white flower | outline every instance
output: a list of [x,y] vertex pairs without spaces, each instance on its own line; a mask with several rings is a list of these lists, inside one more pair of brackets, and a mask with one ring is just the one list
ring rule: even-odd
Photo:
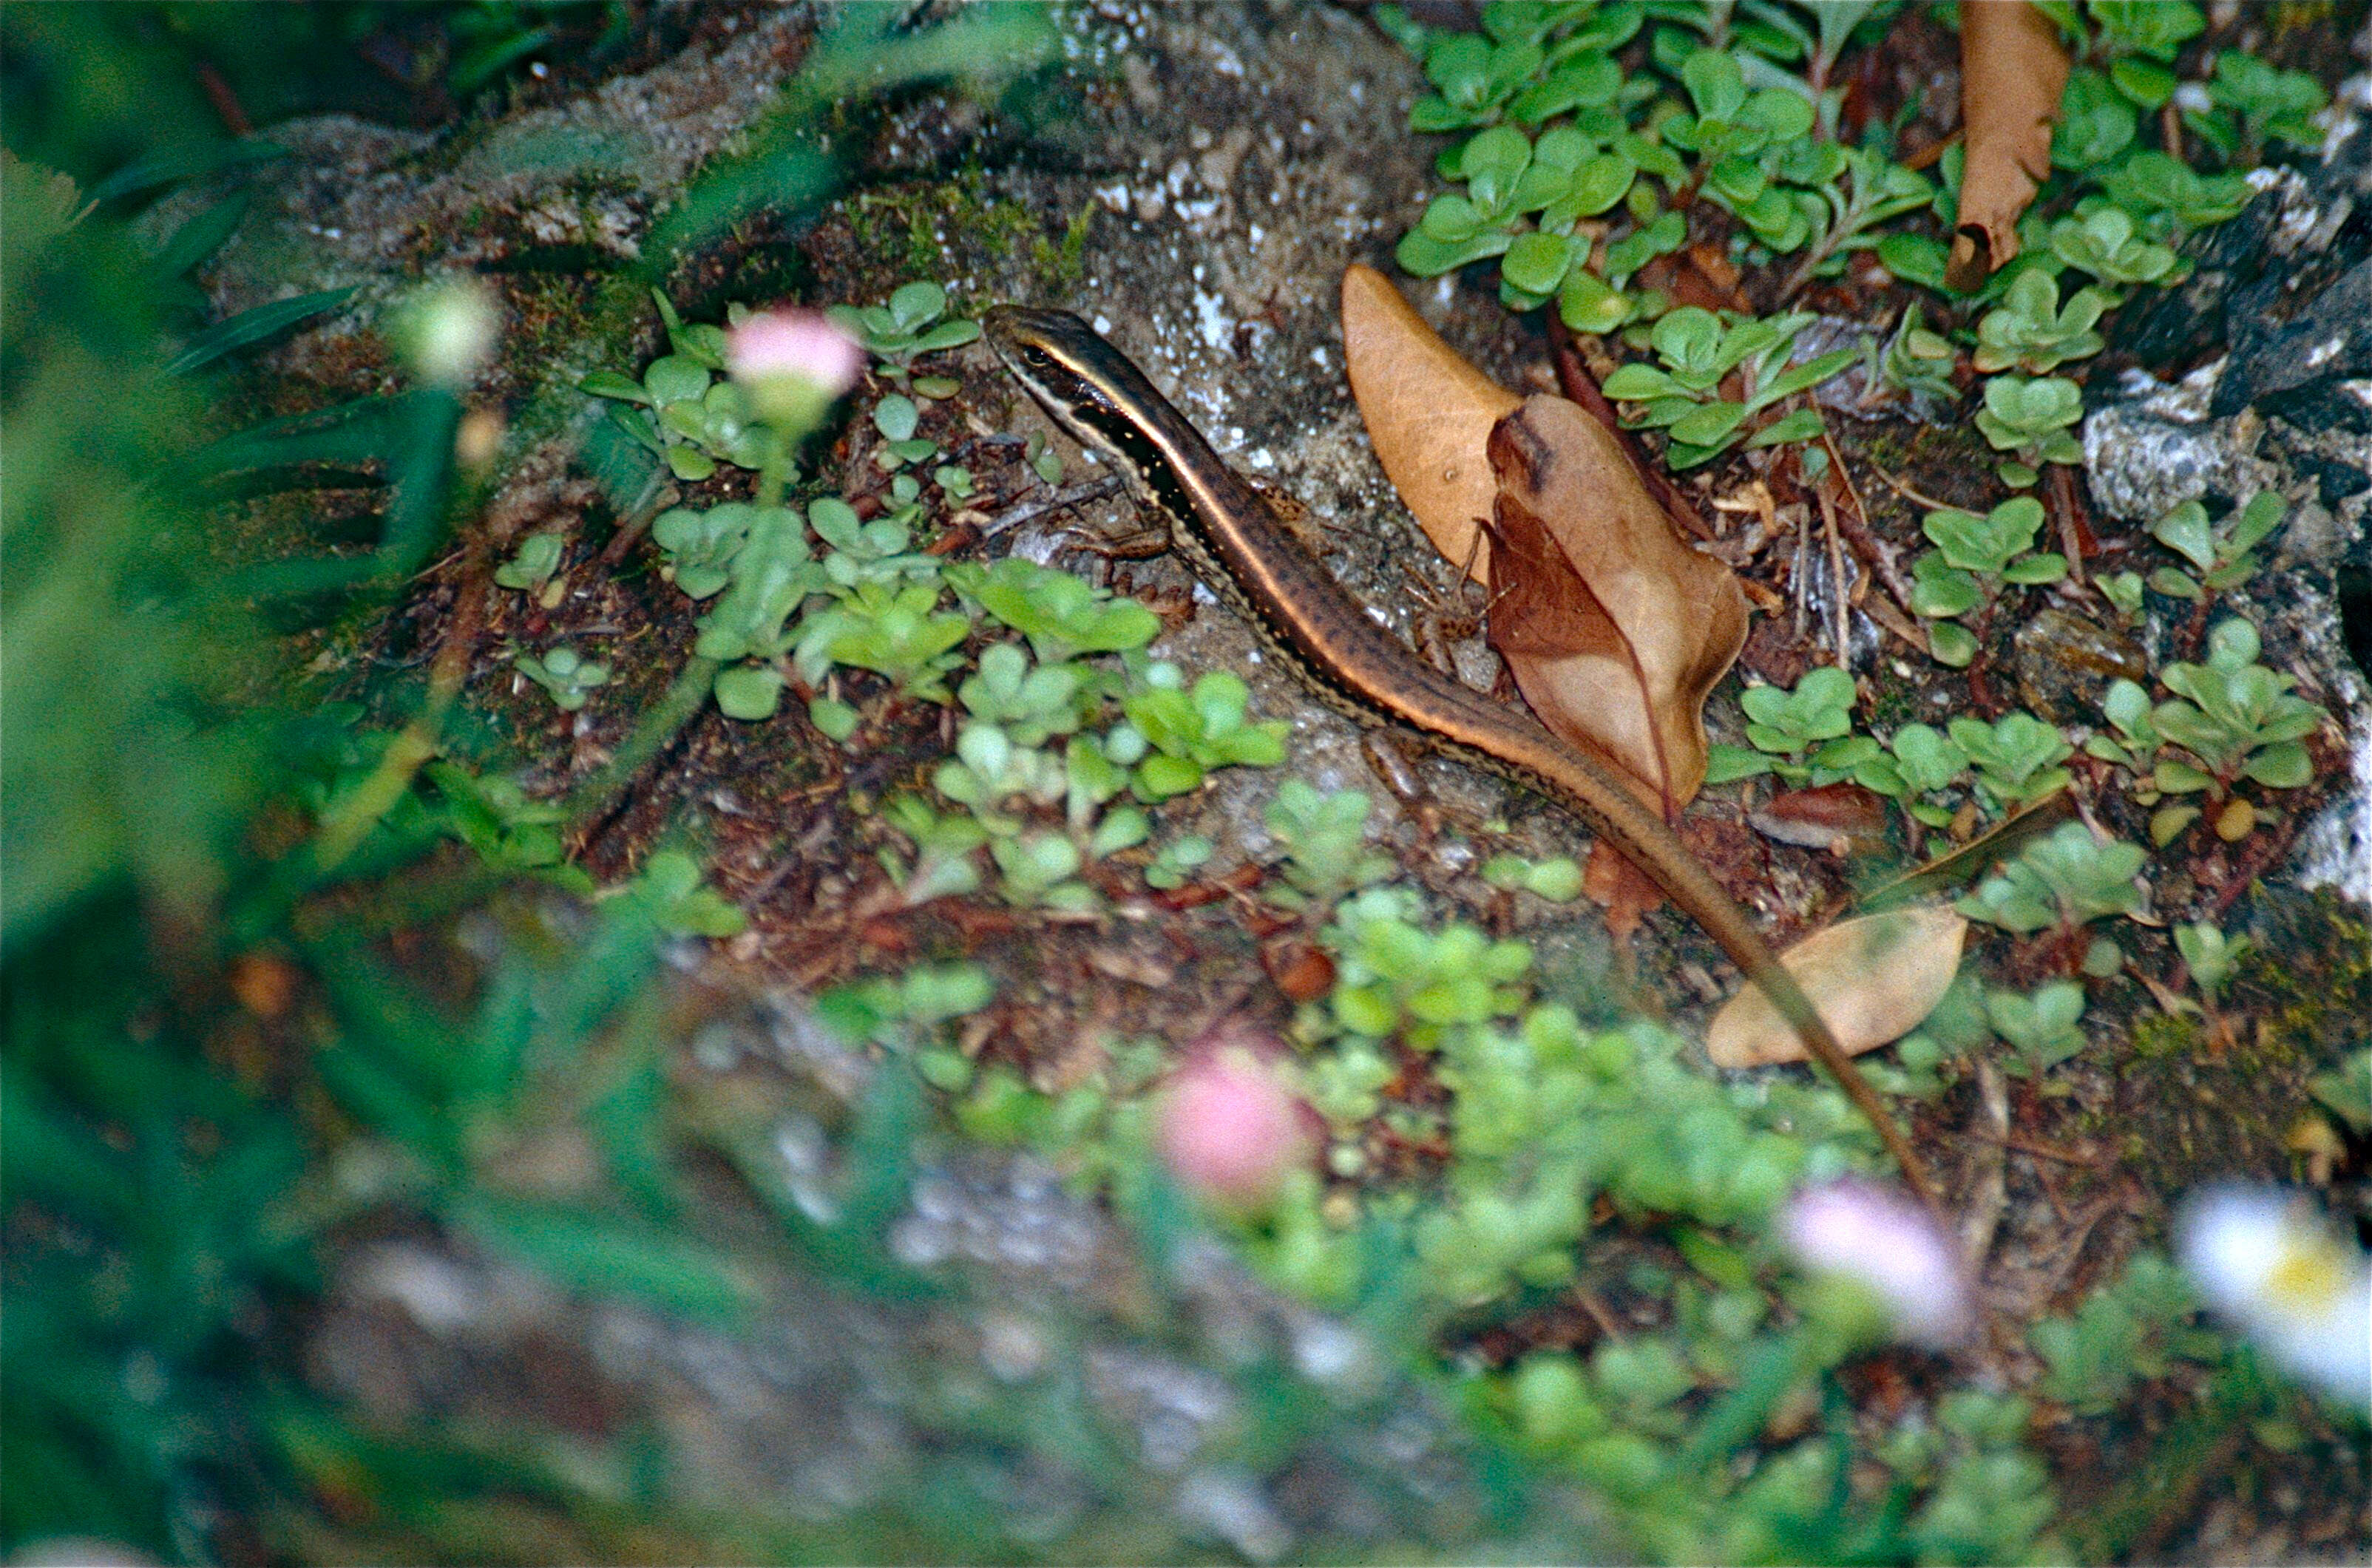
[[1862,1180],[1847,1179],[1799,1190],[1789,1199],[1779,1218],[1779,1236],[1806,1269],[1856,1283],[1882,1303],[1896,1332],[1906,1341],[1936,1348],[1959,1342],[1971,1324],[1970,1292],[1958,1249],[1922,1205],[1906,1194]]
[[2177,1220],[2178,1252],[2192,1280],[2210,1307],[2245,1330],[2285,1368],[2362,1409],[2372,1410],[2372,1260],[2331,1232],[2297,1195],[2277,1187],[2221,1185],[2192,1194]]
[[405,353],[415,374],[431,385],[456,391],[467,389],[491,357],[502,327],[500,306],[487,288],[473,278],[457,278],[433,285],[415,297],[404,314],[401,334]]

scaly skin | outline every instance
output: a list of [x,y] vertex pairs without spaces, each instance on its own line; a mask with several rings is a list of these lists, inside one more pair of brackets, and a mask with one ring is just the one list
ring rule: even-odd
[[1568,747],[1535,720],[1450,679],[1418,657],[1369,615],[1124,355],[1068,312],[1006,307],[987,313],[986,336],[1006,365],[1058,423],[1122,474],[1135,500],[1167,523],[1172,546],[1221,600],[1249,623],[1265,650],[1331,709],[1364,728],[1408,731],[1423,743],[1557,802],[1612,844],[1706,931],[1770,999],[1878,1131],[1912,1186],[1934,1207],[1932,1181],[1885,1105],[1852,1064],[1812,1004],[1743,912],[1657,815],[1598,762]]

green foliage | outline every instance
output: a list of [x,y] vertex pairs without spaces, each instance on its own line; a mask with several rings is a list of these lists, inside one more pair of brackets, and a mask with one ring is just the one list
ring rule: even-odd
[[2180,1361],[2215,1366],[2226,1353],[2221,1338],[2192,1326],[2200,1306],[2177,1270],[2157,1252],[2136,1253],[2118,1278],[2087,1295],[2072,1315],[2046,1318],[2029,1330],[2029,1343],[2047,1366],[2041,1391],[2085,1416],[2106,1414],[2126,1400],[2140,1382],[2166,1376]]
[[1300,779],[1285,779],[1262,819],[1285,853],[1280,867],[1287,886],[1268,895],[1287,907],[1331,906],[1345,896],[1389,878],[1397,865],[1390,854],[1366,848],[1364,830],[1373,804],[1364,793],[1343,790],[1322,795]]
[[2074,70],[2063,93],[2060,119],[2052,136],[2051,154],[2054,168],[2081,174],[2094,173],[2111,163],[2134,144],[2139,123],[2135,107],[2105,74],[2087,68]]
[[2221,793],[2244,777],[2271,789],[2303,787],[2312,777],[2312,761],[2301,740],[2320,727],[2327,715],[2318,705],[2291,694],[2296,679],[2256,663],[2261,645],[2253,624],[2238,617],[2220,621],[2209,633],[2209,657],[2204,665],[2177,663],[2167,667],[2159,679],[2177,697],[2158,706],[2152,716],[2156,729],[2168,743],[2190,752],[2197,766],[2161,756],[2154,772],[2157,788],[2171,794],[2213,788]]
[[939,813],[920,795],[900,795],[886,801],[882,809],[882,819],[910,840],[915,848],[911,865],[886,848],[881,853],[882,864],[899,888],[906,907],[914,907],[939,898],[972,892],[982,885],[982,875],[972,853],[988,842],[989,830],[970,812]]
[[1336,1020],[1355,1033],[1377,1039],[1403,1032],[1419,1048],[1437,1043],[1444,1026],[1480,1022],[1514,1010],[1521,997],[1507,988],[1529,968],[1530,949],[1521,942],[1492,942],[1477,928],[1456,924],[1437,933],[1427,932],[1392,913],[1362,904],[1345,916],[1346,941],[1332,1005]]
[[2228,50],[2218,52],[2207,88],[2213,108],[2207,111],[2188,110],[2183,123],[2228,159],[2256,161],[2271,143],[2280,141],[2310,149],[2320,146],[2324,135],[2312,118],[2328,103],[2328,96],[2315,77],[2303,72],[2281,71],[2241,51]]
[[2109,174],[2104,184],[2110,199],[2161,238],[2220,224],[2237,216],[2255,194],[2245,177],[2238,174],[2203,175],[2161,151],[2136,152]]
[[1994,449],[2013,452],[2029,470],[2045,462],[2081,463],[2082,451],[2069,430],[2082,415],[2081,391],[2074,382],[2061,377],[2030,377],[2008,374],[1993,377],[1985,385],[1983,404],[1975,421]]
[[840,305],[828,308],[828,314],[878,358],[888,363],[893,379],[904,386],[915,357],[975,343],[982,333],[978,322],[947,316],[948,299],[941,285],[927,280],[906,283],[894,290],[883,305],[860,308]]
[[1567,903],[1579,897],[1582,889],[1582,873],[1579,865],[1569,857],[1561,856],[1536,863],[1513,854],[1504,854],[1487,859],[1479,873],[1487,885],[1507,891],[1526,890],[1550,902]]
[[2196,922],[2175,926],[2172,933],[2176,947],[2188,967],[2194,984],[2211,1004],[2234,974],[2240,960],[2254,947],[2247,936],[2227,937],[2213,922]]
[[1019,747],[1038,747],[1052,736],[1074,733],[1085,718],[1080,699],[1089,690],[1084,671],[1067,663],[1042,664],[1031,668],[1027,655],[1015,644],[997,643],[981,652],[976,671],[958,687],[958,700],[976,718],[997,726]]
[[2030,994],[2005,990],[1989,990],[1985,996],[1986,1014],[1993,1029],[2019,1051],[2019,1058],[2007,1064],[2015,1074],[2040,1077],[2052,1067],[2079,1052],[2087,1042],[2079,1024],[2086,1006],[2086,994],[2080,982],[2064,980],[2048,982]]
[[1707,783],[1723,783],[1769,771],[1794,783],[1827,784],[1844,777],[1879,754],[1876,741],[1851,735],[1851,709],[1857,696],[1852,676],[1830,666],[1808,670],[1792,691],[1767,685],[1749,687],[1738,699],[1747,718],[1746,733],[1754,751],[1717,744],[1710,749]]
[[2082,287],[2061,307],[2056,281],[2040,267],[2024,269],[2004,295],[2001,305],[1980,320],[1975,365],[1979,370],[1991,373],[2014,368],[2034,375],[2046,375],[2065,361],[2099,354],[2104,341],[2093,328],[2112,300],[2095,288]]
[[859,582],[846,596],[801,621],[793,659],[808,680],[818,679],[829,663],[872,670],[890,678],[903,694],[943,703],[950,699],[944,679],[961,661],[955,649],[971,631],[971,620],[963,613],[937,610],[941,591],[935,584],[914,584],[901,587],[880,581]]
[[2250,497],[2220,528],[2212,525],[2203,504],[2195,499],[2179,504],[2151,525],[2152,538],[2184,559],[2195,569],[2196,576],[2172,567],[2161,567],[2149,574],[2145,586],[2170,597],[2200,601],[2210,592],[2227,591],[2246,583],[2258,570],[2254,551],[2286,517],[2287,507],[2279,494],[2264,491]]
[[[1814,319],[1807,313],[1729,321],[1698,307],[1685,307],[1667,312],[1654,326],[1649,339],[1664,367],[1628,364],[1605,379],[1608,397],[1642,405],[1630,425],[1666,429],[1671,438],[1666,459],[1676,469],[1698,466],[1740,440],[1745,421],[1776,401],[1816,386],[1853,363],[1854,350],[1842,350],[1788,367],[1787,352],[1796,334]],[[1817,434],[1817,423],[1805,432],[1784,421],[1748,438],[1750,447]],[[1720,400],[1715,388],[1732,370],[1741,373],[1749,389],[1743,403]]]
[[2146,856],[2139,846],[2115,840],[2100,841],[2083,823],[2070,822],[2026,846],[2017,857],[1981,882],[1973,894],[1956,906],[1963,915],[2022,934],[2055,927],[2070,932],[2103,916],[2137,914],[2142,905],[2142,891],[2136,881]]
[[494,571],[494,581],[501,587],[531,592],[542,589],[557,572],[564,557],[566,540],[558,532],[540,531],[527,536],[511,558]]
[[2041,1461],[2021,1446],[2029,1417],[2026,1400],[1964,1388],[1948,1395],[1937,1404],[1937,1425],[1953,1439],[1954,1452],[1906,1532],[1920,1561],[1975,1564],[2064,1556],[2040,1538],[2057,1510]]
[[1914,724],[1901,726],[1888,742],[1887,754],[1871,757],[1854,768],[1855,782],[1900,802],[1910,815],[1928,827],[1944,827],[1951,821],[1954,812],[1928,798],[1958,784],[1970,772],[1969,753],[1942,732],[1925,725]]
[[1924,327],[1921,306],[1916,303],[1907,306],[1880,361],[1880,371],[1887,382],[1914,395],[1948,401],[1957,401],[1959,391],[1952,377],[1959,355],[1948,338]]
[[[579,390],[630,406],[611,410],[614,425],[666,463],[676,479],[692,482],[712,477],[721,463],[755,470],[764,463],[776,434],[747,412],[739,388],[717,376],[724,368],[724,331],[711,324],[685,325],[665,295],[653,291],[670,339],[672,352],[651,362],[638,380],[611,369],[593,372],[578,382]],[[729,316],[736,325],[747,311],[736,304]]]
[[1118,598],[1076,576],[1010,555],[988,566],[959,562],[945,572],[949,584],[1002,624],[1025,635],[1041,662],[1056,663],[1084,653],[1133,651],[1143,647],[1160,632],[1160,620],[1144,606]]
[[574,891],[590,893],[592,881],[577,867],[562,867],[564,846],[560,830],[567,818],[559,804],[531,798],[515,780],[496,775],[481,776],[452,761],[438,760],[426,763],[422,771],[442,807],[434,819],[445,833],[468,846],[487,865],[508,871],[543,871]]
[[1425,75],[1436,92],[1416,102],[1411,112],[1412,126],[1421,131],[1442,131],[1491,123],[1544,60],[1543,52],[1536,43],[1518,40],[1495,43],[1473,35],[1460,33],[1443,36],[1425,52]]
[[888,470],[927,460],[938,453],[935,443],[916,436],[920,418],[919,407],[910,399],[896,393],[884,395],[875,406],[871,421],[885,441],[875,452],[876,465]]
[[872,977],[825,992],[817,998],[817,1013],[848,1040],[866,1041],[913,1037],[915,1033],[987,1007],[995,998],[994,980],[983,967],[971,963],[913,966],[900,975]]
[[1145,868],[1145,878],[1148,886],[1159,889],[1170,889],[1184,886],[1215,852],[1215,844],[1208,838],[1189,834],[1179,836],[1162,848]]
[[[661,574],[695,600],[713,597],[733,581],[732,563],[750,536],[753,524],[762,517],[768,519],[765,548],[772,552],[785,550],[784,536],[796,534],[796,523],[786,507],[760,508],[748,503],[732,502],[703,509],[678,506],[661,512],[652,522],[651,538],[664,553]],[[803,564],[806,552],[804,537],[799,537],[796,552]]]
[[2372,1045],[2353,1051],[2337,1068],[2317,1075],[2308,1086],[2313,1098],[2338,1116],[2360,1136],[2372,1129]]
[[616,890],[618,896],[660,933],[721,938],[739,934],[748,923],[740,911],[703,884],[700,863],[685,851],[670,849],[653,853],[637,877]]
[[585,658],[564,643],[549,647],[541,656],[520,649],[512,655],[515,668],[548,692],[556,705],[564,712],[576,712],[585,707],[593,691],[609,682],[612,671],[607,663]]
[[2067,572],[2064,558],[2053,552],[2029,553],[2046,517],[2041,504],[2029,495],[2001,503],[1984,517],[1950,509],[1928,513],[1922,529],[1936,547],[1914,560],[1912,610],[1938,622],[1930,630],[1931,650],[1939,662],[1957,667],[1968,664],[1977,649],[1976,634],[1956,622],[1963,618],[1987,619],[2005,585],[2040,585],[2059,581]]
[[[2114,288],[2143,285],[2169,285],[2181,279],[2185,270],[2173,250],[2140,235],[2134,218],[2118,205],[2102,203],[2057,220],[2050,229],[2050,250],[2059,261]],[[2041,269],[2022,270],[2015,288]],[[2113,301],[2095,291],[2087,290],[2101,300],[2104,306]],[[2052,366],[2029,366],[2040,374]]]
[[2103,715],[2115,733],[2115,739],[2099,733],[2088,738],[2084,748],[2087,755],[2122,766],[2137,775],[2145,774],[2162,741],[2154,723],[2154,713],[2146,690],[2130,679],[2121,678],[2111,683],[2103,699]]
[[1253,722],[1248,718],[1249,691],[1240,679],[1227,671],[1208,671],[1196,679],[1190,691],[1156,684],[1131,694],[1122,703],[1130,726],[1152,749],[1135,766],[1132,783],[1137,797],[1151,803],[1199,789],[1209,771],[1230,765],[1275,766],[1283,761],[1285,738],[1291,726],[1285,720]]

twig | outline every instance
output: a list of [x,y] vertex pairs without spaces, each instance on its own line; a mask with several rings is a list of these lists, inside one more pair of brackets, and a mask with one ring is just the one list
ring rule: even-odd
[[1971,1276],[1981,1275],[1992,1248],[2006,1200],[2005,1149],[2009,1141],[2009,1106],[2005,1077],[1996,1063],[1981,1059],[1978,1068],[1978,1104],[1971,1112],[1972,1126],[1966,1135],[1987,1145],[1982,1166],[1972,1187],[1969,1208],[1961,1225],[1962,1255]]
[[1896,478],[1876,463],[1867,464],[1872,471],[1899,494],[1930,510],[1947,510],[1957,509],[1949,503],[1935,499],[1913,488],[1905,482]]
[[1908,156],[1901,160],[1901,167],[1913,170],[1922,170],[1938,162],[1944,154],[1961,140],[1961,132],[1956,129],[1952,134],[1942,140]]
[[1831,466],[1852,504],[1851,515],[1839,517],[1847,541],[1868,565],[1896,606],[1908,616],[1911,611],[1912,585],[1903,576],[1891,549],[1877,537],[1870,526],[1866,506],[1831,436],[1824,429],[1822,440],[1831,459]]
[[981,529],[982,538],[992,537],[1046,515],[1120,494],[1125,484],[1121,475],[1111,473],[1017,504],[989,520]]
[[2079,589],[2087,587],[2084,566],[2084,533],[2078,513],[2079,502],[2075,490],[2072,471],[2064,464],[2050,464],[2048,469],[2056,523],[2063,552],[2067,562],[2068,580]]
[[1815,495],[1825,524],[1827,559],[1831,579],[1829,620],[1837,668],[1850,671],[1849,620],[1844,557],[1832,486],[1825,482],[1815,487]]
[[680,492],[668,481],[665,467],[656,468],[597,560],[602,567],[615,567],[629,548],[646,530],[660,510],[680,499]]

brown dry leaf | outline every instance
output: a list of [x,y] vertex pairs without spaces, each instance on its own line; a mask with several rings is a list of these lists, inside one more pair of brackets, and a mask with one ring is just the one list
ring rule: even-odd
[[[1923,1022],[1950,986],[1958,968],[1968,921],[1945,907],[1915,906],[1847,919],[1811,935],[1781,956],[1781,961],[1804,989],[1846,1053],[1858,1054],[1900,1039]],[[1724,1005],[1707,1031],[1707,1053],[1716,1066],[1744,1068],[1802,1061],[1803,1042],[1758,986],[1747,986]]]
[[1489,586],[1489,548],[1480,530],[1491,517],[1497,485],[1484,454],[1491,428],[1522,401],[1467,362],[1436,335],[1386,277],[1372,269],[1355,264],[1346,270],[1341,290],[1346,371],[1378,457],[1399,494],[1444,559],[1468,567],[1474,581]]
[[1581,750],[1612,760],[1669,820],[1701,787],[1708,755],[1702,704],[1744,644],[1748,619],[1743,592],[1727,565],[1685,545],[1639,482],[1616,440],[1576,403],[1537,395],[1493,429],[1488,450],[1499,487],[1494,532],[1499,563],[1493,575],[1489,634],[1531,708],[1552,731]]
[[1665,901],[1661,887],[1603,838],[1594,839],[1583,865],[1582,889],[1585,895],[1603,909],[1606,929],[1617,943],[1626,942],[1642,923],[1644,916]]
[[2069,73],[2069,61],[2054,23],[2024,0],[1988,0],[1961,7],[1961,90],[1965,161],[1948,280],[1955,289],[1971,290],[2018,252],[2016,225],[2049,172],[2052,133]]

